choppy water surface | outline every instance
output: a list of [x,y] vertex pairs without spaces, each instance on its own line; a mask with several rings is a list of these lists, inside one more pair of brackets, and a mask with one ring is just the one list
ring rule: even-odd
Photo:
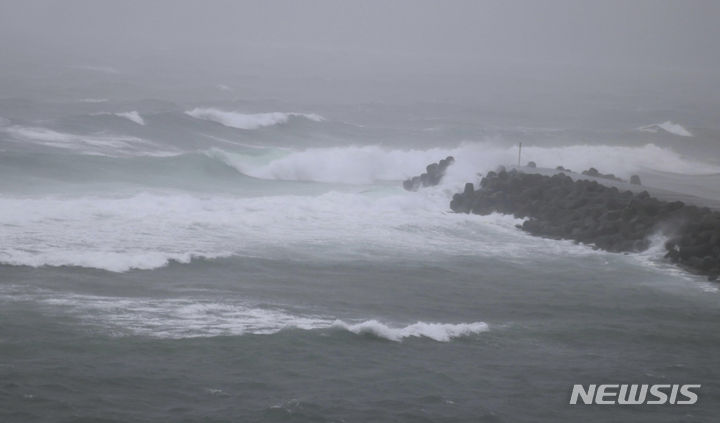
[[[449,214],[449,198],[477,174],[516,161],[515,142],[525,142],[525,155],[544,167],[595,168],[625,177],[637,172],[648,181],[713,198],[720,167],[711,154],[690,156],[673,147],[710,131],[648,115],[647,121],[615,128],[510,127],[461,118],[385,116],[380,120],[341,109],[320,110],[301,105],[282,110],[200,104],[153,106],[105,101],[32,104],[21,109],[4,104],[0,137],[0,421],[578,421],[712,421],[719,411],[720,298],[717,285],[683,273],[662,261],[662,236],[646,254],[612,255],[570,242],[529,237],[514,226],[521,222],[506,215],[476,216]],[[567,405],[574,383],[702,383],[698,405],[613,407]],[[427,164],[451,154],[457,159],[440,186],[413,193],[402,191],[400,180],[421,173]],[[567,142],[578,133],[591,142]]]

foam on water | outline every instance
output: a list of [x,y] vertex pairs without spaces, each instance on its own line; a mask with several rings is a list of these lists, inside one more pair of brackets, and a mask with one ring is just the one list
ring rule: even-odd
[[93,113],[92,116],[105,116],[109,115],[112,116],[116,116],[130,121],[139,125],[144,126],[145,122],[144,118],[136,111],[130,111],[126,112],[115,112],[117,113],[103,112]]
[[177,154],[177,150],[169,146],[162,146],[152,141],[132,136],[102,133],[86,135],[67,133],[41,127],[32,127],[16,125],[1,128],[0,130],[10,135],[12,140],[19,142],[36,144],[61,149],[71,150],[80,154],[116,156],[163,156]]
[[667,252],[665,245],[669,238],[661,232],[657,232],[649,238],[650,246],[647,250],[627,256],[632,260],[639,263],[644,266],[662,273],[671,275],[678,280],[684,281],[694,287],[703,291],[710,293],[718,293],[720,290],[716,283],[708,282],[705,276],[700,276],[691,274],[674,264],[664,259],[664,257]]
[[197,108],[184,112],[188,115],[198,119],[213,121],[229,127],[249,130],[286,123],[293,117],[308,119],[312,121],[319,122],[325,120],[322,116],[313,113],[281,112],[261,113],[249,114],[232,111],[228,111],[212,108]]
[[115,113],[116,116],[124,118],[129,120],[140,125],[145,125],[145,122],[142,116],[136,111],[128,111],[130,112],[125,112]]
[[438,260],[460,255],[496,257],[500,260],[520,260],[524,257],[575,254],[579,255],[596,254],[590,248],[530,236],[514,227],[520,220],[500,215],[481,216],[448,213],[448,193],[440,189],[428,190],[420,194],[395,189],[385,192],[344,193],[332,192],[317,196],[274,196],[247,198],[177,194],[144,193],[121,198],[88,197],[72,198],[44,198],[0,197],[0,263],[33,266],[74,266],[91,267],[119,272],[134,269],[149,269],[165,266],[170,260],[187,262],[196,257],[213,258],[231,256],[293,257],[298,260],[346,260],[361,257],[373,260],[421,259]]
[[[240,154],[216,149],[208,151],[199,166],[208,166],[207,156],[252,177],[273,180],[308,181],[351,184],[338,193],[336,185],[314,190],[322,195],[298,195],[276,194],[270,189],[264,197],[245,197],[227,194],[163,192],[55,197],[0,196],[0,264],[44,266],[83,266],[117,272],[163,267],[172,261],[187,263],[196,258],[215,258],[239,256],[291,257],[312,260],[344,260],[353,259],[388,260],[407,259],[440,260],[453,256],[492,257],[507,261],[550,258],[554,256],[604,254],[570,242],[530,237],[514,226],[522,222],[509,216],[480,216],[448,213],[450,197],[469,181],[477,182],[482,172],[516,161],[516,148],[486,143],[468,143],[449,149],[408,150],[388,149],[377,146],[356,146],[299,150],[268,149],[266,153]],[[687,160],[672,151],[650,144],[640,147],[591,146],[525,147],[525,157],[545,167],[564,166],[580,170],[591,166],[623,176],[644,167],[666,171],[708,173],[720,171],[716,167]],[[142,144],[143,151],[149,151],[145,140],[104,135],[80,136],[45,129],[13,125],[2,129],[18,139],[69,146],[87,151],[126,152],[133,143]],[[374,185],[374,181],[387,179],[397,181],[421,173],[427,164],[449,155],[455,156],[457,162],[449,168],[441,186],[410,193],[403,191],[399,183]]]
[[47,306],[46,312],[68,314],[81,319],[85,324],[99,326],[117,336],[135,335],[177,339],[182,338],[221,336],[234,336],[247,334],[268,335],[289,329],[312,330],[339,329],[362,335],[370,335],[397,342],[409,337],[427,338],[440,342],[447,342],[455,338],[474,335],[490,330],[485,322],[459,323],[448,323],[418,322],[407,326],[386,324],[374,319],[348,322],[327,316],[291,312],[280,307],[261,306],[245,303],[209,299],[181,298],[113,297],[62,293],[45,290],[30,290],[21,286],[5,286],[0,289],[0,301],[31,301]]
[[359,323],[351,324],[341,321],[334,322],[333,326],[344,329],[357,334],[370,334],[375,336],[393,341],[401,341],[406,338],[411,337],[424,337],[432,339],[439,342],[447,342],[454,338],[477,334],[488,330],[488,326],[485,322],[480,322],[453,324],[433,323],[419,322],[403,327],[391,327],[376,320],[369,320]]
[[686,137],[692,137],[693,135],[691,132],[679,124],[675,123],[671,121],[666,121],[661,123],[644,126],[637,128],[638,130],[646,132],[656,133],[662,130],[663,131],[674,135]]

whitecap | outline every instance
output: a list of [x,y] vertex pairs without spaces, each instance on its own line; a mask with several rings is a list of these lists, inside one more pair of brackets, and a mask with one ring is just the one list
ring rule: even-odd
[[139,125],[145,125],[145,122],[142,116],[136,111],[130,111],[128,112],[124,112],[114,113],[116,116],[124,118],[129,120]]
[[279,307],[269,306],[261,307],[251,304],[210,299],[182,298],[117,297],[61,293],[49,290],[31,290],[24,286],[0,286],[0,299],[7,301],[34,301],[49,307],[46,312],[66,313],[77,317],[86,324],[110,329],[110,333],[119,336],[135,335],[174,339],[198,337],[252,335],[273,335],[285,330],[312,331],[334,329],[345,330],[359,335],[367,334],[392,341],[399,342],[409,337],[424,338],[440,342],[448,342],[453,339],[475,335],[490,330],[485,322],[461,323],[437,323],[420,321],[406,326],[387,324],[374,319],[350,323],[327,316],[292,312]]
[[212,121],[226,126],[241,129],[250,130],[287,123],[292,117],[298,117],[308,119],[312,121],[319,122],[325,120],[322,116],[313,113],[281,112],[259,113],[249,114],[232,111],[227,111],[211,108],[197,108],[184,112],[190,116],[199,119]]
[[[208,152],[210,156],[217,158],[247,175],[263,179],[304,181],[355,184],[366,184],[384,180],[402,180],[423,173],[427,165],[450,155],[455,156],[455,162],[448,170],[442,186],[453,189],[461,189],[465,183],[479,180],[478,173],[484,173],[501,165],[511,165],[517,162],[517,147],[499,145],[489,142],[473,142],[449,148],[434,148],[425,150],[407,149],[390,149],[375,145],[316,148],[297,150],[274,151],[265,156],[236,154],[219,150]],[[580,145],[556,147],[527,146],[523,148],[523,158],[536,162],[539,167],[555,168],[560,165],[579,171],[595,167],[606,173],[613,173],[621,177],[627,178],[641,170],[654,170],[690,174],[720,172],[719,167],[686,158],[669,149],[648,144],[643,146]]]
[[671,121],[666,121],[661,123],[644,126],[637,128],[638,130],[646,132],[656,133],[662,130],[663,131],[674,135],[686,137],[691,137],[694,135],[688,130],[679,124],[675,123]]
[[448,342],[452,339],[462,337],[478,334],[489,330],[488,326],[485,322],[462,323],[455,324],[445,323],[431,323],[419,321],[411,325],[396,327],[389,326],[376,320],[368,320],[363,322],[351,324],[339,320],[333,323],[334,327],[341,328],[356,334],[368,334],[389,340],[399,342],[406,338],[413,337],[422,337],[431,339],[440,342]]

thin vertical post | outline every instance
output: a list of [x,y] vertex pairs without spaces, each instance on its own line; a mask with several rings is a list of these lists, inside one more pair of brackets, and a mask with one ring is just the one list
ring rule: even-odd
[[519,143],[518,156],[518,164],[517,162],[518,167],[520,166],[521,162],[522,143],[522,142]]

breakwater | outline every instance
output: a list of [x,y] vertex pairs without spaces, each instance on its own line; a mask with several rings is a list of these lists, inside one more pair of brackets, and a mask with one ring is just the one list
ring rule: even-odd
[[437,162],[427,165],[426,172],[418,176],[413,177],[404,181],[403,184],[404,189],[411,191],[416,191],[420,188],[438,185],[444,176],[447,168],[454,163],[455,159],[451,155]]
[[709,208],[686,204],[681,201],[665,201],[652,197],[646,190],[638,193],[622,190],[589,180],[574,180],[562,172],[551,176],[502,169],[497,172],[489,172],[482,180],[477,190],[472,183],[467,183],[463,192],[455,194],[450,204],[452,211],[463,213],[487,214],[498,212],[528,219],[520,227],[531,234],[559,239],[570,239],[612,252],[632,252],[643,251],[649,247],[649,237],[658,233],[664,234],[668,240],[665,245],[667,259],[693,273],[705,275],[711,280],[716,280],[720,271],[720,213]]

